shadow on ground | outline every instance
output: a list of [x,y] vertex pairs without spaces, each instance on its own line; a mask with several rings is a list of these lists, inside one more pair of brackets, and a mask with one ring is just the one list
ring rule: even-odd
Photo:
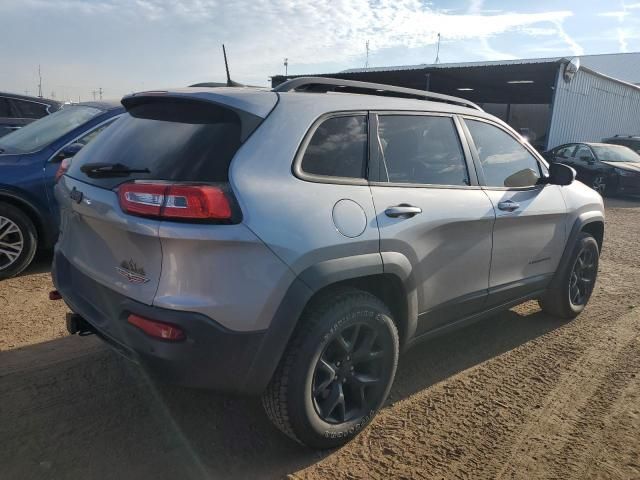
[[[170,479],[181,478],[279,478],[316,462],[328,453],[314,452],[292,443],[273,428],[263,414],[259,399],[234,397],[153,383],[135,366],[103,347],[95,337],[68,337],[60,340],[0,353],[0,460],[3,478],[137,478]],[[477,365],[561,326],[558,322],[537,311],[526,315],[509,311],[466,328],[420,344],[402,357],[396,380],[388,404],[401,400],[470,367]]]

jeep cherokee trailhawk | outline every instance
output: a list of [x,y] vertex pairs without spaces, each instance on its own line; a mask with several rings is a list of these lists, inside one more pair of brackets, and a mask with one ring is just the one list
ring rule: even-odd
[[429,92],[325,78],[297,78],[271,90],[248,88],[196,88],[136,93],[121,100],[127,112],[76,156],[55,190],[61,209],[61,233],[56,248],[53,275],[56,287],[73,312],[67,319],[70,332],[93,332],[154,375],[185,385],[262,395],[265,411],[278,428],[290,437],[314,448],[329,448],[345,443],[365,427],[384,403],[394,379],[399,353],[415,342],[529,300],[538,299],[544,311],[562,318],[574,318],[586,305],[594,286],[605,224],[601,196],[575,180],[575,171],[561,164],[548,165],[513,129],[466,100]]

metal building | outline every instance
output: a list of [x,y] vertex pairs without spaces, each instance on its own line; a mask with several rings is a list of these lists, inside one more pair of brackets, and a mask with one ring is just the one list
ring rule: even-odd
[[[507,122],[540,149],[548,149],[563,143],[582,141],[597,141],[616,134],[640,134],[640,53],[626,54],[594,55],[577,58],[551,58],[459,63],[356,69],[319,76],[374,82],[433,91],[463,97],[481,105],[484,109]],[[271,81],[274,86],[294,76],[274,76]],[[615,78],[611,75],[621,76],[625,79]]]

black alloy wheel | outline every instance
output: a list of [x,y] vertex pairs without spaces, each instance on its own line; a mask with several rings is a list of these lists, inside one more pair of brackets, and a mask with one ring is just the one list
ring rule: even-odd
[[597,261],[598,251],[589,244],[583,247],[575,260],[569,279],[569,298],[572,305],[577,306],[585,306],[590,297],[594,287],[597,274]]
[[332,424],[339,424],[364,417],[375,405],[379,400],[381,392],[385,386],[382,377],[386,352],[377,340],[381,334],[376,326],[362,323],[356,323],[336,332],[321,355],[316,365],[312,387],[313,402],[316,412],[322,420]]

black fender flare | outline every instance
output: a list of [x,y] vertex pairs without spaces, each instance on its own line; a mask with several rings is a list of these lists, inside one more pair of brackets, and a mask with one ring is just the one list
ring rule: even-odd
[[561,275],[567,267],[570,260],[570,255],[576,240],[579,234],[588,224],[601,223],[604,225],[604,217],[601,212],[588,211],[581,214],[575,220],[567,237],[564,250],[561,258],[555,273],[549,284],[548,288],[553,289],[560,288]]

